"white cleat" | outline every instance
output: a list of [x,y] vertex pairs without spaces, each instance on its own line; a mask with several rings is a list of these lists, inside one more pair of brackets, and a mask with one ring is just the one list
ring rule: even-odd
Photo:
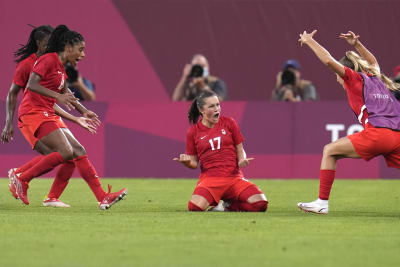
[[310,212],[320,214],[327,214],[329,210],[328,203],[328,201],[326,200],[317,199],[317,200],[311,202],[305,203],[300,202],[297,204],[298,208],[306,212]]
[[10,191],[15,199],[19,199],[18,195],[17,195],[15,186],[14,185],[17,174],[14,172],[18,169],[17,168],[13,168],[8,171],[9,183],[9,187]]
[[220,200],[219,204],[217,206],[213,207],[210,207],[212,208],[208,209],[208,211],[217,212],[222,212],[226,211],[226,208],[230,206],[230,202],[225,201],[221,200]]
[[47,198],[47,199],[43,201],[43,206],[48,207],[57,207],[68,208],[71,206],[67,204],[66,204],[59,200],[55,198]]

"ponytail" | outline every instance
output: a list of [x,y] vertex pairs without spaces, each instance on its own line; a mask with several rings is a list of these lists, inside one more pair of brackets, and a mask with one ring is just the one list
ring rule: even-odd
[[47,48],[46,53],[50,53],[57,52],[55,53],[63,52],[64,50],[66,45],[68,44],[72,46],[77,43],[84,41],[84,39],[82,35],[74,31],[70,31],[68,27],[65,25],[58,25],[53,32],[50,37]]
[[345,55],[339,62],[345,66],[357,72],[365,72],[370,73],[378,77],[386,86],[389,90],[394,91],[399,91],[400,89],[400,84],[395,83],[385,75],[384,74],[380,72],[380,70],[375,67],[370,65],[368,62],[355,52],[353,51],[348,51]]
[[41,41],[44,38],[48,36],[52,33],[53,29],[50,25],[44,25],[37,27],[30,25],[30,26],[34,27],[30,34],[28,41],[26,45],[21,45],[22,47],[18,49],[18,50],[14,52],[15,62],[18,63],[30,56],[32,54],[37,52],[38,50],[37,41]]
[[189,109],[188,114],[189,123],[192,124],[196,124],[200,116],[201,116],[200,109],[202,109],[205,104],[205,99],[209,97],[216,96],[217,96],[214,92],[210,91],[206,91],[202,93],[194,99]]
[[188,117],[190,125],[191,124],[196,124],[201,114],[198,108],[197,97],[193,100],[193,101],[188,112]]

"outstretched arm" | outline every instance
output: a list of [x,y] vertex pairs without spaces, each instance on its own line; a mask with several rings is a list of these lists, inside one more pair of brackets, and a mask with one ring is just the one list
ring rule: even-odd
[[187,167],[192,169],[196,169],[198,165],[198,159],[196,155],[194,155],[180,154],[180,157],[178,158],[173,158],[174,161],[176,161],[180,162]]
[[380,72],[380,68],[376,58],[375,57],[360,41],[359,38],[360,36],[351,31],[347,31],[349,32],[346,34],[341,33],[339,37],[345,39],[350,45],[354,47],[361,56],[364,59],[372,66],[376,68]]
[[238,165],[241,169],[242,168],[248,165],[249,165],[250,161],[255,159],[253,158],[247,158],[246,152],[245,152],[243,147],[243,143],[239,143],[241,144],[236,145],[236,149]]
[[341,64],[331,56],[329,52],[317,42],[313,39],[313,37],[317,31],[318,30],[314,30],[312,33],[308,33],[305,31],[301,34],[300,35],[300,39],[298,40],[301,44],[301,45],[305,44],[311,48],[311,49],[324,65],[328,66],[329,68],[341,77],[343,78],[345,74],[345,70],[343,65]]
[[13,82],[8,93],[7,99],[6,102],[6,122],[3,130],[1,136],[1,140],[4,142],[10,142],[13,138],[14,131],[13,128],[13,120],[16,106],[17,98],[19,91],[22,88],[14,83]]
[[68,120],[73,122],[77,124],[91,133],[94,134],[96,133],[98,125],[90,119],[83,117],[77,117],[67,112],[60,107],[56,104],[53,107],[56,114],[61,117]]

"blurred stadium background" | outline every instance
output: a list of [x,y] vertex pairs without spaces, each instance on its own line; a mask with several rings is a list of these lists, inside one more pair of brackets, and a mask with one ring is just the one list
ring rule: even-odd
[[[399,189],[398,170],[388,169],[380,158],[371,161],[341,160],[336,177],[348,179],[335,182],[328,216],[299,213],[295,202],[316,198],[321,154],[324,144],[361,129],[348,105],[344,91],[336,82],[336,77],[322,66],[309,49],[301,48],[297,41],[300,31],[318,29],[317,38],[336,58],[340,58],[349,47],[338,37],[339,33],[351,30],[361,35],[362,40],[377,57],[383,71],[391,77],[393,68],[400,64],[398,20],[400,0],[280,0],[72,0],[66,1],[44,0],[1,0],[0,5],[1,40],[0,45],[0,127],[4,125],[6,98],[15,68],[12,53],[26,41],[31,28],[26,25],[65,24],[86,38],[86,59],[79,63],[80,71],[96,84],[97,102],[85,104],[100,115],[103,123],[96,136],[92,136],[70,123],[70,128],[84,146],[101,177],[107,177],[101,182],[113,184],[114,188],[126,187],[130,190],[127,199],[105,213],[97,209],[95,200],[83,179],[72,179],[61,199],[72,205],[72,209],[43,208],[41,200],[51,185],[51,179],[35,179],[28,193],[32,204],[27,207],[10,197],[7,179],[0,179],[0,266],[252,266],[399,266]],[[202,53],[209,59],[211,72],[225,81],[228,88],[228,100],[222,103],[223,114],[236,118],[244,135],[247,154],[256,158],[244,171],[246,178],[272,178],[254,181],[266,194],[270,202],[267,213],[187,213],[187,202],[196,183],[196,179],[165,179],[170,178],[197,178],[199,172],[186,169],[171,159],[185,150],[185,134],[189,125],[186,118],[189,102],[171,102],[172,92],[182,73],[182,69],[195,53]],[[291,57],[299,61],[303,77],[314,82],[321,101],[296,103],[277,103],[269,100],[276,76],[285,61]],[[35,156],[16,127],[13,143],[0,145],[0,176],[5,177],[9,168],[18,166]]]
[[[246,171],[246,177],[263,178],[317,178],[321,151],[325,143],[359,129],[357,122],[346,102],[346,95],[334,78],[307,49],[303,49],[297,42],[298,34],[304,30],[318,29],[317,38],[338,59],[349,47],[338,37],[339,33],[351,30],[361,35],[362,40],[376,55],[383,71],[390,76],[395,66],[399,64],[398,50],[400,45],[397,22],[400,1],[289,1],[268,1],[232,0],[228,1],[126,0],[69,1],[62,5],[57,1],[48,0],[34,1],[22,0],[0,2],[2,32],[3,40],[0,44],[1,66],[0,123],[4,124],[5,100],[15,67],[12,54],[25,41],[31,29],[27,24],[37,25],[48,24],[52,25],[65,24],[83,34],[87,42],[86,58],[79,65],[80,71],[96,84],[97,103],[87,104],[100,115],[103,122],[98,134],[93,137],[71,125],[72,130],[86,148],[100,175],[107,177],[197,177],[198,173],[185,169],[170,159],[184,150],[185,133],[188,126],[186,115],[188,103],[173,103],[170,98],[184,66],[196,52],[208,56],[212,73],[224,79],[228,88],[228,101],[223,102],[223,114],[234,117],[238,121],[246,139],[245,146],[247,153],[257,159]],[[281,70],[284,60],[296,58],[301,66],[302,76],[313,81],[320,96],[320,101],[294,104],[286,103],[270,103],[269,97],[274,86],[276,74]],[[338,178],[396,178],[398,173],[386,168],[382,159],[375,159],[370,164],[360,161],[343,161],[338,168]],[[29,159],[34,154],[17,129],[14,142],[0,146],[0,174]]]

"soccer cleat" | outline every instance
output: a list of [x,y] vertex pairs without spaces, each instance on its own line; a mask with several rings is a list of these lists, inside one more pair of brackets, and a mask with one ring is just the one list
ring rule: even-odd
[[230,206],[230,202],[221,200],[220,201],[217,206],[210,207],[208,210],[208,211],[217,212],[222,212],[226,211],[226,208]]
[[59,207],[68,208],[71,206],[69,205],[64,203],[58,199],[54,198],[48,198],[43,201],[43,206],[48,207]]
[[101,202],[100,201],[99,207],[100,209],[105,210],[109,209],[110,207],[124,198],[127,194],[127,190],[128,189],[124,188],[117,192],[111,193],[111,187],[112,186],[108,185],[108,192]]
[[297,204],[298,208],[306,212],[310,212],[320,214],[327,214],[329,210],[328,203],[328,201],[326,200],[322,200],[318,199],[316,200],[308,203],[304,203],[300,202]]
[[14,185],[14,180],[16,176],[15,171],[18,169],[14,168],[13,168],[8,171],[9,183],[9,189],[12,195],[15,199],[18,199],[18,195],[17,195],[15,186]]
[[22,181],[17,177],[16,176],[13,182],[13,183],[16,189],[16,193],[19,198],[25,205],[29,205],[29,201],[27,195],[27,190],[29,187],[28,183]]

